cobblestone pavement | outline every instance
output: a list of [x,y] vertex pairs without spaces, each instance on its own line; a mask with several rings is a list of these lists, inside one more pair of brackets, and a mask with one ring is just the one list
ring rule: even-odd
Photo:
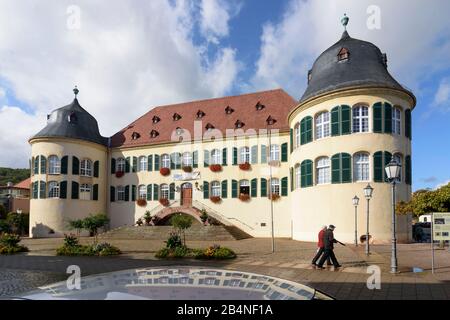
[[[125,252],[119,257],[98,258],[94,257],[55,257],[55,248],[62,244],[62,239],[25,239],[21,242],[30,249],[29,253],[11,256],[0,256],[0,274],[9,279],[4,286],[10,289],[3,289],[3,282],[0,282],[0,294],[6,295],[14,294],[25,289],[55,282],[55,276],[66,277],[65,271],[69,265],[81,266],[82,276],[134,268],[170,265],[187,265],[217,267],[266,274],[291,280],[312,286],[339,299],[450,299],[450,253],[446,250],[436,250],[436,260],[439,267],[433,276],[429,270],[430,259],[429,245],[421,244],[399,245],[399,261],[401,273],[396,275],[389,274],[390,246],[371,246],[372,253],[369,257],[365,256],[363,247],[345,246],[337,246],[335,252],[343,268],[335,271],[332,267],[326,270],[317,270],[310,266],[310,261],[316,250],[315,244],[284,239],[277,239],[275,245],[276,253],[271,253],[271,239],[249,239],[238,241],[222,241],[220,244],[231,248],[237,252],[238,258],[231,261],[212,262],[208,261],[160,260],[154,258],[154,253],[163,245],[163,241],[149,240],[107,240]],[[366,272],[369,265],[379,265],[381,272],[381,290],[369,290],[366,285],[369,276]],[[206,241],[188,241],[188,246],[194,248],[205,247],[213,244]],[[31,280],[34,273],[37,281],[28,281],[20,272],[29,272]],[[412,273],[413,266],[424,269],[423,273]],[[82,242],[93,241],[84,238]]]

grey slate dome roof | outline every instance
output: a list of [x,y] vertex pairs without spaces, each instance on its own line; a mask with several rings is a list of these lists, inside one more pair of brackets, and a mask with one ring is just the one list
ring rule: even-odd
[[106,146],[108,143],[108,138],[101,137],[96,119],[80,106],[80,105],[76,97],[71,104],[55,110],[48,116],[47,124],[46,127],[30,139],[54,137],[60,137],[76,139],[92,142]]
[[[321,54],[316,60],[310,73],[310,79],[307,88],[299,102],[303,102],[311,98],[322,95],[329,92],[342,89],[358,87],[386,87],[401,90],[407,93],[415,100],[414,94],[402,87],[388,72],[386,55],[381,52],[379,48],[372,43],[352,38],[345,30],[340,40]],[[338,61],[338,56],[343,48],[347,49],[349,53],[348,59],[342,61]]]

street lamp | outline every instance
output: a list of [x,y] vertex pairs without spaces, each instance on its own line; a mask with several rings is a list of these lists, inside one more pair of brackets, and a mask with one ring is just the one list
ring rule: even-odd
[[374,189],[368,184],[364,189],[364,194],[367,201],[367,207],[366,212],[367,218],[366,240],[365,252],[367,256],[368,255],[370,254],[369,239],[369,204],[370,200],[372,197],[373,191]]
[[355,246],[358,246],[357,233],[357,208],[360,199],[355,195],[356,196],[352,199],[353,205],[355,209]]
[[386,165],[385,170],[388,180],[391,184],[392,188],[392,228],[391,233],[392,231],[391,244],[391,273],[397,273],[398,271],[397,253],[396,242],[397,242],[396,237],[396,215],[395,208],[396,198],[395,189],[396,183],[400,177],[401,169],[401,165],[392,157],[390,163]]

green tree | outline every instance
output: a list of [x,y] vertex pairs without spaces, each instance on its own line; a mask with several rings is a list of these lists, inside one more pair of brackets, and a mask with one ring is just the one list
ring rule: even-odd
[[177,230],[179,234],[183,236],[183,245],[186,246],[186,244],[185,231],[192,226],[193,220],[191,217],[183,214],[175,214],[170,220],[171,223],[173,227]]
[[400,201],[397,205],[397,209],[398,213],[413,213],[417,217],[424,214],[435,212],[450,212],[450,183],[446,185],[441,187],[436,190],[419,190],[413,193],[411,201],[407,202]]
[[11,227],[12,231],[17,234],[22,235],[24,230],[26,226],[27,225],[26,220],[28,216],[23,214],[20,214],[16,212],[9,212],[7,216],[6,221]]
[[98,230],[105,227],[109,222],[108,218],[105,214],[101,213],[97,213],[99,214],[91,215],[82,220],[83,222],[83,229],[85,229],[89,231],[90,235],[94,237],[94,242],[97,243]]
[[79,220],[73,220],[69,221],[69,229],[73,230],[77,230],[77,236],[80,236],[81,230],[84,229],[84,223],[82,219],[77,219]]
[[0,220],[6,219],[7,217],[7,211],[3,204],[0,204]]

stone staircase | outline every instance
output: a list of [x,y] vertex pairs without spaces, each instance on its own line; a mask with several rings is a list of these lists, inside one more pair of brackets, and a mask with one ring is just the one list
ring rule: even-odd
[[[238,228],[233,226],[204,226],[199,224],[195,224],[186,231],[186,239],[194,241],[230,241],[250,238],[252,237]],[[175,229],[171,226],[123,226],[125,227],[120,227],[99,235],[99,239],[137,239],[160,240],[166,240],[170,233]]]

